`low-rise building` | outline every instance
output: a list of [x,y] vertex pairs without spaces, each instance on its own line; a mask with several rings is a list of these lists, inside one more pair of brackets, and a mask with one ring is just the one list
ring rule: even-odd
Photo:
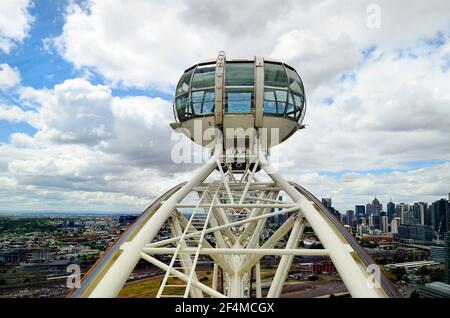
[[418,290],[419,294],[419,297],[424,298],[450,298],[450,285],[446,284],[442,282],[432,282],[434,283],[425,284],[424,286],[420,286]]
[[398,227],[398,238],[399,240],[413,243],[430,244],[433,242],[433,229],[429,226],[403,224]]

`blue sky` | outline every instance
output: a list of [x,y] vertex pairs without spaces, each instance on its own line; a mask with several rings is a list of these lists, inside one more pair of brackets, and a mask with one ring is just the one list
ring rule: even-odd
[[[342,210],[367,201],[376,193],[385,202],[391,195],[398,201],[435,200],[449,192],[450,130],[450,99],[448,89],[450,59],[448,2],[438,0],[434,7],[427,6],[428,14],[423,16],[424,4],[419,1],[380,2],[381,14],[380,28],[372,29],[366,26],[368,0],[345,5],[329,0],[320,3],[302,4],[287,1],[281,6],[268,1],[260,15],[253,14],[251,0],[235,13],[233,1],[223,6],[214,1],[199,0],[195,6],[181,0],[165,3],[154,1],[137,1],[127,5],[117,0],[84,2],[55,0],[17,1],[17,6],[0,8],[10,22],[0,32],[0,65],[4,66],[0,78],[0,169],[0,210],[54,210],[72,208],[76,210],[140,210],[164,189],[188,177],[195,165],[177,166],[170,162],[172,109],[173,90],[184,69],[201,60],[214,57],[221,49],[231,56],[264,55],[284,60],[297,69],[306,85],[308,108],[305,122],[307,129],[295,135],[279,147],[280,163],[288,178],[299,180],[319,197],[332,195],[337,207]],[[270,13],[270,26],[265,16]]]

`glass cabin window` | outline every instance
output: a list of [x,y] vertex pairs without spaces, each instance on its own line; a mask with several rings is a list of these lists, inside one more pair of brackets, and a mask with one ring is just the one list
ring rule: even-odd
[[254,62],[227,62],[225,68],[225,86],[254,86]]
[[187,72],[181,78],[176,90],[176,95],[180,95],[189,91],[191,78],[193,71],[194,70],[191,70]]
[[292,92],[289,96],[288,105],[286,112],[287,115],[292,118],[297,119],[300,117],[304,102],[304,97],[300,95],[293,93]]
[[215,65],[202,65],[204,66],[200,66],[196,69],[192,82],[192,89],[199,89],[203,88],[214,87],[215,83]]
[[299,76],[298,75],[294,70],[287,68],[287,71],[289,79],[289,87],[292,92],[295,92],[301,95],[304,95],[303,87]]
[[284,68],[281,64],[269,63],[266,62],[264,65],[264,74],[265,86],[282,87],[287,87],[288,85],[288,78],[286,74],[286,72]]
[[284,115],[286,107],[287,99],[287,91],[285,90],[281,90],[265,89],[264,96],[264,104],[263,108],[265,113],[269,113],[273,114]]
[[205,115],[212,114],[214,110],[214,102],[215,98],[213,90],[202,90],[200,91],[193,91],[192,94],[192,103],[195,115]]
[[253,88],[251,89],[226,89],[226,112],[233,113],[250,113],[252,108],[253,94]]
[[189,100],[189,94],[185,94],[177,97],[175,101],[176,108],[179,119],[182,121],[190,117],[192,117],[192,113],[190,109]]

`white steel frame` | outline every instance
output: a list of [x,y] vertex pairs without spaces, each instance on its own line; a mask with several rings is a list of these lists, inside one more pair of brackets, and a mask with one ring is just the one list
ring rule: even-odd
[[[248,157],[248,163],[254,163],[253,169],[246,169],[241,178],[237,179],[223,152],[222,142],[216,145],[212,158],[196,174],[193,178],[161,204],[154,215],[142,227],[132,239],[123,244],[117,257],[107,267],[101,277],[93,282],[85,296],[90,297],[116,297],[126,282],[139,260],[143,259],[166,272],[157,297],[249,297],[252,273],[256,275],[256,297],[262,297],[260,260],[267,255],[280,256],[280,261],[266,297],[279,297],[295,256],[329,256],[339,273],[348,290],[353,297],[388,297],[382,288],[368,284],[370,274],[362,263],[355,256],[355,251],[332,224],[318,212],[317,206],[274,171],[261,150]],[[306,249],[298,248],[298,243],[307,224],[311,226],[323,245],[325,249]],[[196,274],[200,257],[208,257],[212,262],[212,285],[208,286],[200,281]],[[286,214],[286,220],[260,247],[260,238],[266,224],[267,218]],[[165,221],[170,225],[171,238],[159,241],[153,241]],[[256,181],[255,174],[259,166],[273,180],[269,182]],[[281,190],[291,198],[292,204],[276,200]],[[189,219],[177,210],[181,208],[195,208]],[[218,291],[218,275],[220,269],[223,274],[223,293]],[[204,213],[204,222],[199,226],[194,224],[197,213]],[[172,261],[168,264],[157,259],[158,255],[169,255]],[[192,197],[191,193],[198,195],[199,199],[195,202],[183,202]],[[278,244],[286,235],[290,235],[283,249]],[[228,168],[225,172],[222,164]]]

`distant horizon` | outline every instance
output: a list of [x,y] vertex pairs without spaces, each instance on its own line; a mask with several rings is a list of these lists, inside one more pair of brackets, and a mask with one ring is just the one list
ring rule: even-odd
[[37,215],[44,215],[42,216],[49,215],[71,215],[75,216],[88,215],[86,216],[93,215],[138,215],[143,212],[131,211],[58,211],[36,210],[22,210],[20,211],[0,211],[0,216],[5,216],[30,215],[36,216]]

